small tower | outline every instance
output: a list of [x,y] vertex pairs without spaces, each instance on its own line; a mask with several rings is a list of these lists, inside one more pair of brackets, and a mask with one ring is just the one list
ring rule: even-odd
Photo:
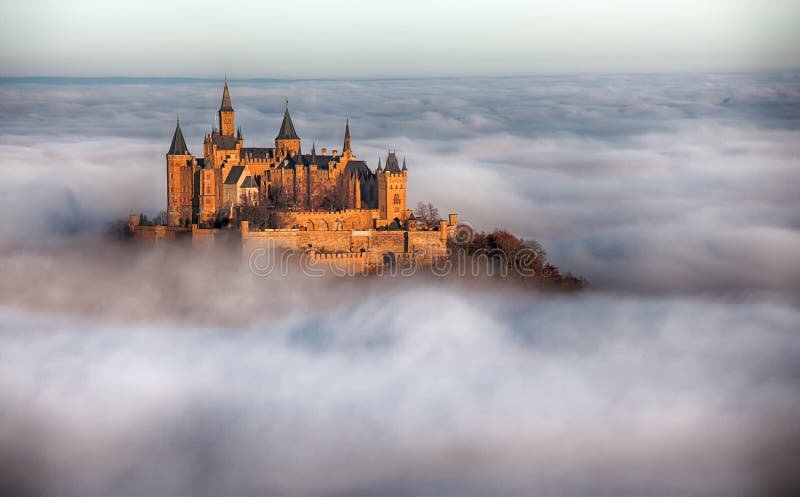
[[286,103],[285,111],[281,127],[278,134],[275,139],[275,146],[278,153],[285,156],[291,156],[300,152],[300,138],[297,134],[293,125],[291,117],[288,108],[288,100],[287,98]]
[[226,78],[224,85],[222,100],[220,108],[218,113],[219,117],[220,131],[222,135],[233,136],[234,134],[234,110],[232,106],[227,83],[227,79]]
[[406,195],[407,175],[408,171],[404,160],[403,169],[401,170],[398,164],[396,153],[390,151],[387,157],[384,170],[380,170],[380,158],[378,168],[376,172],[378,187],[378,206],[380,219],[386,220],[387,224],[397,219],[402,222],[405,221],[406,205]]
[[172,226],[178,226],[186,224],[186,219],[191,220],[192,214],[192,208],[193,176],[190,164],[192,157],[188,150],[181,130],[179,121],[177,121],[175,130],[169,150],[166,155],[167,169],[167,225]]

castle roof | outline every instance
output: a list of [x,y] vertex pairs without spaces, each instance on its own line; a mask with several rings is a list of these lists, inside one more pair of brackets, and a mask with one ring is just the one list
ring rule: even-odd
[[386,160],[385,171],[393,173],[401,173],[401,172],[395,152],[389,152]]
[[259,186],[258,185],[252,176],[248,175],[245,179],[240,186],[242,188],[256,188]]
[[179,121],[177,121],[175,130],[169,151],[168,150],[167,155],[190,155],[187,147],[181,130]]
[[224,183],[226,185],[236,185],[239,179],[245,170],[245,166],[233,166],[227,176]]
[[232,106],[228,88],[227,81],[226,79],[224,87],[220,111],[234,111]]
[[370,170],[365,161],[361,160],[349,161],[345,167],[345,171],[349,173],[355,174],[356,176],[367,177],[372,174]]
[[223,150],[236,150],[236,145],[237,139],[232,135],[224,135],[217,133],[211,134],[211,142],[216,145],[218,149]]
[[276,135],[276,139],[300,139],[296,132],[292,122],[292,120],[288,110],[288,101],[287,99],[285,111],[281,127],[277,136]]
[[258,159],[267,159],[273,156],[274,148],[240,148],[240,157],[243,158],[247,156]]

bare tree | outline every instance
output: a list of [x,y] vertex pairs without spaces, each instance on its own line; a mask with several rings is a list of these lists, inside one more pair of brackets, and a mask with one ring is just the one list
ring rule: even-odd
[[160,210],[156,216],[155,220],[154,220],[157,225],[166,225],[167,223],[168,218],[167,211],[165,210]]
[[441,219],[438,208],[431,203],[422,202],[418,202],[414,212],[415,217],[424,220],[431,228],[438,224]]

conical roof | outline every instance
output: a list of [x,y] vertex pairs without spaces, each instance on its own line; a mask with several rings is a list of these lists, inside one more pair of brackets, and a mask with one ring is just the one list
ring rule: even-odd
[[300,139],[296,132],[292,122],[292,120],[288,110],[288,101],[287,99],[285,111],[281,127],[277,136],[276,135],[276,139]]
[[343,148],[343,152],[351,150],[350,145],[350,137],[349,122],[349,118],[347,118],[346,123],[346,128],[345,132]]
[[179,121],[177,121],[176,128],[174,133],[169,151],[166,153],[169,155],[190,155],[187,147],[181,130]]
[[232,106],[227,83],[226,79],[224,87],[220,111],[234,111]]

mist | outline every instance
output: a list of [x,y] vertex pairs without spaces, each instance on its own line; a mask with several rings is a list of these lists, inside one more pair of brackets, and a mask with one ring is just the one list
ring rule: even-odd
[[191,152],[199,155],[221,94],[221,82],[154,80],[0,80],[0,163],[5,174],[0,195],[0,494],[61,496],[220,495],[350,496],[369,495],[615,495],[787,495],[798,490],[800,343],[798,338],[800,271],[800,200],[795,191],[800,138],[800,74],[746,73],[353,81],[229,81],[246,146],[269,146],[280,123],[285,96],[304,147],[340,148],[347,115],[355,154],[373,166],[389,146],[408,158],[409,202],[430,201],[480,230],[502,227],[544,243],[549,259],[563,270],[589,277],[590,288],[577,294],[538,293],[500,279],[434,277],[308,278],[300,274],[256,276],[236,249],[134,248],[103,238],[106,222],[132,212],[152,214],[165,207],[165,152],[178,114]]

